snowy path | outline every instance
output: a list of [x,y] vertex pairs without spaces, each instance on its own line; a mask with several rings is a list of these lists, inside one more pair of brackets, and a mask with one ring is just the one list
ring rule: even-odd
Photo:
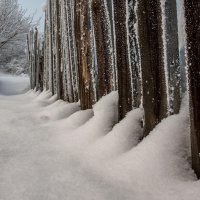
[[14,95],[24,93],[24,91],[27,91],[27,89],[29,86],[29,79],[26,77],[16,77],[8,75],[2,74],[0,72],[0,95]]
[[[123,121],[113,127],[116,121],[117,94],[113,93],[105,97],[95,105],[93,110],[80,111],[78,103],[68,104],[62,101],[56,101],[56,97],[51,97],[50,93],[46,91],[40,94],[32,91],[18,96],[0,96],[0,200],[166,200],[198,200],[200,195],[200,184],[196,179],[187,161],[188,157],[188,119],[184,108],[180,115],[171,117],[165,120],[155,129],[151,135],[138,144],[142,132],[139,121],[142,116],[142,110],[132,111]],[[8,77],[0,77],[0,94],[9,95],[19,93],[27,87],[27,80]]]

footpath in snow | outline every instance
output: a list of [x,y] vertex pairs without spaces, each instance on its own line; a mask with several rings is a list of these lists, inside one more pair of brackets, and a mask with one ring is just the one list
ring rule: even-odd
[[0,195],[0,200],[199,200],[200,194],[200,182],[196,180],[195,176],[189,165],[189,134],[187,106],[183,105],[180,114],[168,118],[158,125],[152,133],[141,142],[142,130],[140,126],[140,121],[143,114],[142,110],[137,109],[129,113],[125,119],[117,124],[117,93],[113,92],[100,100],[92,110],[80,111],[79,103],[67,103],[60,100],[56,102],[56,96],[52,96],[47,90],[41,93],[32,91],[20,95],[10,96],[24,91],[28,86],[28,79],[0,76]]

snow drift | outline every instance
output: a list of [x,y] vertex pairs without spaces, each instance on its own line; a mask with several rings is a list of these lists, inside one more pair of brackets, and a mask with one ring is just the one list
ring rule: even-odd
[[[157,200],[198,200],[200,195],[200,183],[196,178],[190,166],[189,125],[187,99],[184,100],[180,114],[166,118],[153,130],[149,136],[141,140],[142,136],[141,120],[143,115],[142,109],[137,109],[130,112],[123,121],[118,122],[117,108],[118,94],[114,92],[102,98],[91,110],[81,111],[78,103],[68,103],[61,101],[56,101],[56,96],[52,97],[48,91],[41,92],[30,91],[25,94],[14,96],[0,96],[0,118],[1,122],[0,131],[0,199],[11,200],[91,200]],[[15,80],[3,79],[3,82],[12,85]],[[15,93],[24,88],[15,83],[17,87]],[[22,86],[27,86],[25,81]]]

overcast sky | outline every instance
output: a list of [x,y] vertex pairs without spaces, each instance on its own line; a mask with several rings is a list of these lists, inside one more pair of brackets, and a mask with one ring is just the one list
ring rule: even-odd
[[36,20],[40,18],[41,16],[42,18],[42,19],[40,23],[40,28],[39,28],[42,32],[43,30],[43,21],[44,15],[42,7],[45,1],[43,0],[18,0],[19,4],[22,5],[23,8],[27,10],[27,15],[33,15],[36,11],[35,18]]

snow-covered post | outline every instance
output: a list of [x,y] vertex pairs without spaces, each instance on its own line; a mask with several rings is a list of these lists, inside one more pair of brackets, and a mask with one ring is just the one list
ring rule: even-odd
[[166,75],[164,63],[163,33],[162,28],[162,18],[161,5],[160,0],[138,0],[138,24],[139,40],[141,63],[142,81],[143,95],[144,119],[144,136],[148,135],[159,122],[168,115],[167,89],[166,82]]
[[73,0],[70,0],[66,2],[67,23],[67,30],[68,36],[67,34],[68,40],[67,38],[68,44],[69,67],[71,82],[72,100],[74,101],[78,101],[78,88],[77,71],[76,53],[75,42],[74,24],[74,16],[75,18],[74,12],[74,8],[75,4]]
[[97,88],[98,98],[100,98],[105,95],[109,93],[113,90],[113,86],[112,79],[113,78],[112,74],[114,67],[114,57],[113,52],[111,31],[111,27],[108,10],[107,3],[105,0],[93,0],[91,8],[92,8],[92,13],[94,28],[96,45],[97,63],[98,69]]
[[32,90],[32,80],[31,65],[31,57],[30,42],[30,34],[31,33],[27,34],[27,56],[29,68],[30,83],[31,88]]
[[43,90],[43,81],[44,77],[43,68],[44,64],[43,51],[44,51],[43,46],[40,45],[40,43],[38,31],[36,27],[34,31],[32,28],[27,36],[27,37],[28,57],[30,69],[30,75],[31,89],[37,88],[35,89],[38,90]]
[[189,105],[190,111],[191,132],[192,162],[192,166],[196,173],[199,179],[200,177],[200,50],[199,52],[200,46],[200,28],[199,30],[200,24],[200,1],[198,0],[184,0],[185,6],[186,28],[186,34],[187,42],[186,40],[187,54],[188,77],[189,85],[189,93],[190,107]]
[[72,70],[73,68],[71,60],[71,46],[70,39],[71,41],[70,34],[70,29],[71,25],[69,21],[69,13],[67,12],[71,12],[71,10],[68,6],[66,1],[62,2],[61,3],[61,14],[62,18],[61,25],[61,29],[62,45],[62,54],[63,66],[63,81],[64,95],[64,99],[68,101],[69,102],[73,102],[74,100],[74,96],[72,76],[73,75]]
[[43,41],[40,48],[39,49],[39,57],[38,61],[39,69],[39,87],[40,91],[43,91],[44,89],[44,41]]
[[52,59],[53,63],[52,61],[53,77],[53,94],[57,94],[57,66],[56,51],[57,53],[56,44],[56,30],[57,32],[56,28],[57,26],[56,22],[57,24],[56,17],[56,2],[57,1],[53,0],[50,2],[52,3],[51,6],[51,10],[52,22],[51,27],[52,25],[52,33],[51,31],[52,39],[52,47],[53,57]]
[[34,57],[35,61],[34,65],[35,67],[34,72],[33,76],[34,74],[34,84],[36,88],[36,90],[39,90],[39,69],[40,71],[39,66],[39,58],[40,48],[39,44],[40,46],[38,39],[38,32],[37,28],[35,28],[34,33]]
[[35,82],[34,84],[35,76],[35,72],[34,74],[35,70],[34,71],[35,67],[35,63],[34,48],[34,31],[32,28],[29,32],[28,39],[29,56],[30,72],[30,77],[31,89],[34,89],[35,87]]
[[68,83],[67,76],[67,71],[66,69],[68,64],[67,63],[67,38],[66,40],[67,34],[67,29],[66,10],[66,1],[62,1],[62,0],[60,2],[61,5],[59,6],[61,7],[60,12],[60,28],[61,46],[61,58],[62,56],[61,63],[61,75],[63,90],[63,99],[67,101],[69,101]]
[[53,95],[54,93],[54,88],[53,71],[53,35],[52,37],[53,30],[52,13],[52,0],[48,0],[48,15],[49,31],[49,88]]
[[177,11],[177,7],[176,2],[175,0],[162,0],[161,3],[162,3],[163,21],[163,26],[164,30],[163,32],[165,55],[165,63],[166,71],[168,76],[167,80],[168,90],[168,94],[169,114],[175,114],[179,113],[181,100],[180,93],[180,73],[179,54],[178,33]]
[[45,14],[44,31],[44,77],[43,75],[44,79],[44,81],[43,79],[44,87],[47,91],[49,88],[49,38],[48,40],[49,35],[48,18],[48,10],[47,10],[48,8],[46,4],[45,9]]
[[90,19],[88,9],[88,0],[76,0],[75,7],[75,36],[76,40],[77,58],[78,69],[79,81],[79,96],[82,110],[83,109],[87,109],[92,107],[93,99],[92,94],[93,88],[91,84],[92,83],[91,79],[91,68],[90,63],[93,63],[89,60],[93,57],[90,54],[90,42],[89,44],[90,38],[90,31],[88,26],[90,23]]
[[129,63],[129,52],[127,43],[128,39],[127,28],[127,20],[126,16],[127,12],[127,7],[126,1],[122,0],[113,0],[114,6],[115,27],[116,37],[116,45],[117,57],[116,55],[117,60],[118,78],[119,103],[119,119],[120,119],[124,118],[128,111],[132,110],[132,98],[131,77],[131,73]]
[[116,52],[116,41],[115,24],[114,9],[114,5],[113,0],[105,0],[105,2],[107,2],[109,16],[111,33],[112,42],[111,40],[112,47],[113,61],[112,78],[112,84],[113,90],[117,90],[118,89],[117,70],[117,65],[116,61],[117,63]]
[[141,102],[141,83],[140,70],[139,51],[137,32],[137,12],[136,14],[137,7],[136,0],[127,0],[126,3],[126,13],[127,23],[126,21],[127,29],[127,41],[129,60],[130,76],[131,80],[131,84],[132,102],[132,106],[133,108],[137,108],[140,106]]
[[56,71],[56,82],[58,99],[63,99],[63,91],[61,70],[61,42],[60,25],[61,20],[60,17],[60,2],[61,1],[57,0],[55,2],[55,35],[55,49]]

